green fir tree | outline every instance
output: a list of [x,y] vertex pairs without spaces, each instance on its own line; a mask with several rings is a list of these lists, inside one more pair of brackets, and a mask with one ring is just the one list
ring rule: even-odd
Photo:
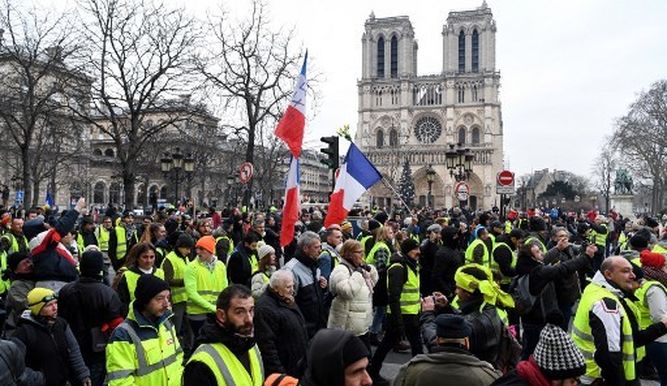
[[412,179],[412,174],[410,166],[406,157],[403,167],[400,179],[398,185],[398,192],[402,199],[409,207],[413,207],[414,202],[415,198],[415,188],[414,183]]

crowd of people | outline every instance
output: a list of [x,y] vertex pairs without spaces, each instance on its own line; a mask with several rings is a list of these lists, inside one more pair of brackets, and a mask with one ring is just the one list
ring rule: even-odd
[[2,337],[0,346],[0,385],[168,385],[250,385],[361,386],[390,384],[380,373],[390,351],[408,351],[413,358],[402,366],[392,384],[401,386],[458,385],[639,385],[641,377],[657,379],[667,386],[667,231],[658,219],[646,216],[630,220],[616,214],[529,210],[502,215],[497,211],[423,210],[413,213],[370,210],[353,212],[344,222],[323,227],[326,207],[303,210],[292,243],[280,247],[280,212],[273,207],[267,212],[212,208],[196,216],[192,211],[160,210],[137,219],[130,211],[87,214],[86,202],[81,198],[73,208],[59,212],[44,208],[4,212],[0,218]]

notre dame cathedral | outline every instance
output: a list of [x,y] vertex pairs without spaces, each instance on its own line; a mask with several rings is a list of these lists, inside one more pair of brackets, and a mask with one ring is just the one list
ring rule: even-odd
[[[365,23],[365,32],[362,38],[362,78],[358,81],[359,103],[359,117],[355,141],[388,180],[397,186],[405,160],[409,163],[415,185],[416,204],[427,205],[428,180],[426,172],[430,165],[436,173],[432,183],[432,203],[435,208],[458,206],[460,201],[455,194],[456,180],[451,177],[445,161],[445,153],[451,144],[461,144],[473,153],[472,171],[466,181],[469,187],[469,198],[466,204],[473,208],[487,209],[500,204],[496,189],[496,174],[503,169],[503,124],[499,97],[500,75],[495,66],[495,42],[496,26],[491,10],[484,1],[481,7],[473,10],[450,12],[442,29],[442,72],[434,75],[418,75],[417,45],[412,24],[407,16],[377,18],[372,13]],[[389,207],[397,203],[388,188],[378,182],[370,193],[375,205]]]

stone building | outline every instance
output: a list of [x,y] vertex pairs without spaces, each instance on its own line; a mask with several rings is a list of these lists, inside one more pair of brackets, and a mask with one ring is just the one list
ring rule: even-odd
[[[499,96],[500,74],[495,65],[495,43],[496,25],[490,8],[484,2],[481,7],[473,10],[450,12],[442,30],[442,72],[434,75],[418,75],[417,45],[412,24],[407,16],[378,18],[372,13],[365,23],[365,31],[362,37],[362,78],[358,81],[359,115],[355,141],[389,181],[398,182],[403,162],[407,158],[412,169],[418,203],[425,205],[429,188],[425,172],[430,164],[436,172],[432,188],[435,207],[450,207],[460,204],[454,196],[456,182],[445,166],[445,153],[451,144],[461,143],[474,153],[473,169],[467,181],[470,188],[469,206],[473,208],[489,208],[498,203],[495,187],[496,173],[503,168],[503,125]],[[390,206],[393,194],[382,184],[376,184],[369,194],[378,206]]]

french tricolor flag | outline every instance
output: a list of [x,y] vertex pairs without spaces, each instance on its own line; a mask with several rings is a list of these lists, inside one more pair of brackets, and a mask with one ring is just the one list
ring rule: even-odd
[[344,161],[340,168],[333,193],[331,195],[327,215],[325,219],[325,228],[332,224],[339,224],[344,220],[356,201],[369,189],[376,183],[382,179],[381,174],[375,167],[357,147],[354,143],[351,143]]
[[280,239],[280,243],[281,247],[289,245],[292,241],[294,237],[294,228],[299,216],[300,210],[300,172],[299,159],[295,157],[291,157],[290,166],[287,176],[284,204],[282,214],[282,219]]
[[275,130],[275,135],[284,141],[287,145],[294,157],[299,158],[301,153],[305,126],[307,84],[306,71],[308,52],[306,51],[301,71],[297,79],[294,91],[290,103]]

